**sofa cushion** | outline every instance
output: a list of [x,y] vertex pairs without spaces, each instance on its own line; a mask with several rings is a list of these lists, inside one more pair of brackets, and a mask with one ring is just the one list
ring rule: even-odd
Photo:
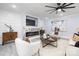
[[41,42],[40,41],[30,42],[30,43],[23,40],[19,38],[16,38],[15,41],[16,49],[19,56],[31,56],[36,54],[41,47]]

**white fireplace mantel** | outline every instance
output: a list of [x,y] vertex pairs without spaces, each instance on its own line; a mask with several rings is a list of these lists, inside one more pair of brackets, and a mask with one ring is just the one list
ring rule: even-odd
[[30,32],[39,31],[40,29],[40,27],[31,26],[28,26],[24,27],[25,32]]

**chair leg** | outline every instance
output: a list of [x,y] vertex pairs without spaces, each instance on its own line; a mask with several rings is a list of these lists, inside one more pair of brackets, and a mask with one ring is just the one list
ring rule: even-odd
[[40,49],[38,49],[38,56],[40,56]]
[[4,42],[2,42],[2,45],[4,45]]
[[38,49],[37,53],[36,53],[33,55],[31,56],[38,56],[36,55],[40,56],[40,49]]
[[58,44],[57,41],[55,46],[56,48]]

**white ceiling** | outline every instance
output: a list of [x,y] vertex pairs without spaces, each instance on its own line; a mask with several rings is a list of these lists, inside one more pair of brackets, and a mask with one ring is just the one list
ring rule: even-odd
[[[26,14],[30,14],[38,17],[50,17],[50,18],[54,17],[58,17],[58,16],[55,12],[51,14],[49,14],[45,11],[47,10],[51,10],[49,8],[45,7],[45,5],[49,5],[56,6],[56,4],[54,3],[16,3],[15,6],[16,4],[16,8],[14,9],[12,8],[12,4],[13,4],[15,3],[0,3],[0,9],[4,9],[9,11],[22,13]],[[71,6],[75,5],[77,7],[72,9],[67,9],[65,13],[63,13],[64,15],[65,16],[74,14],[79,13],[79,4],[77,3],[76,3]],[[61,11],[61,13],[62,13],[62,12]]]

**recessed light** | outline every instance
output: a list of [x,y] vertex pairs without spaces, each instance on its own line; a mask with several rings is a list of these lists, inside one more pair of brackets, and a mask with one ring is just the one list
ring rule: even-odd
[[13,3],[12,8],[16,8],[16,4],[15,6]]

